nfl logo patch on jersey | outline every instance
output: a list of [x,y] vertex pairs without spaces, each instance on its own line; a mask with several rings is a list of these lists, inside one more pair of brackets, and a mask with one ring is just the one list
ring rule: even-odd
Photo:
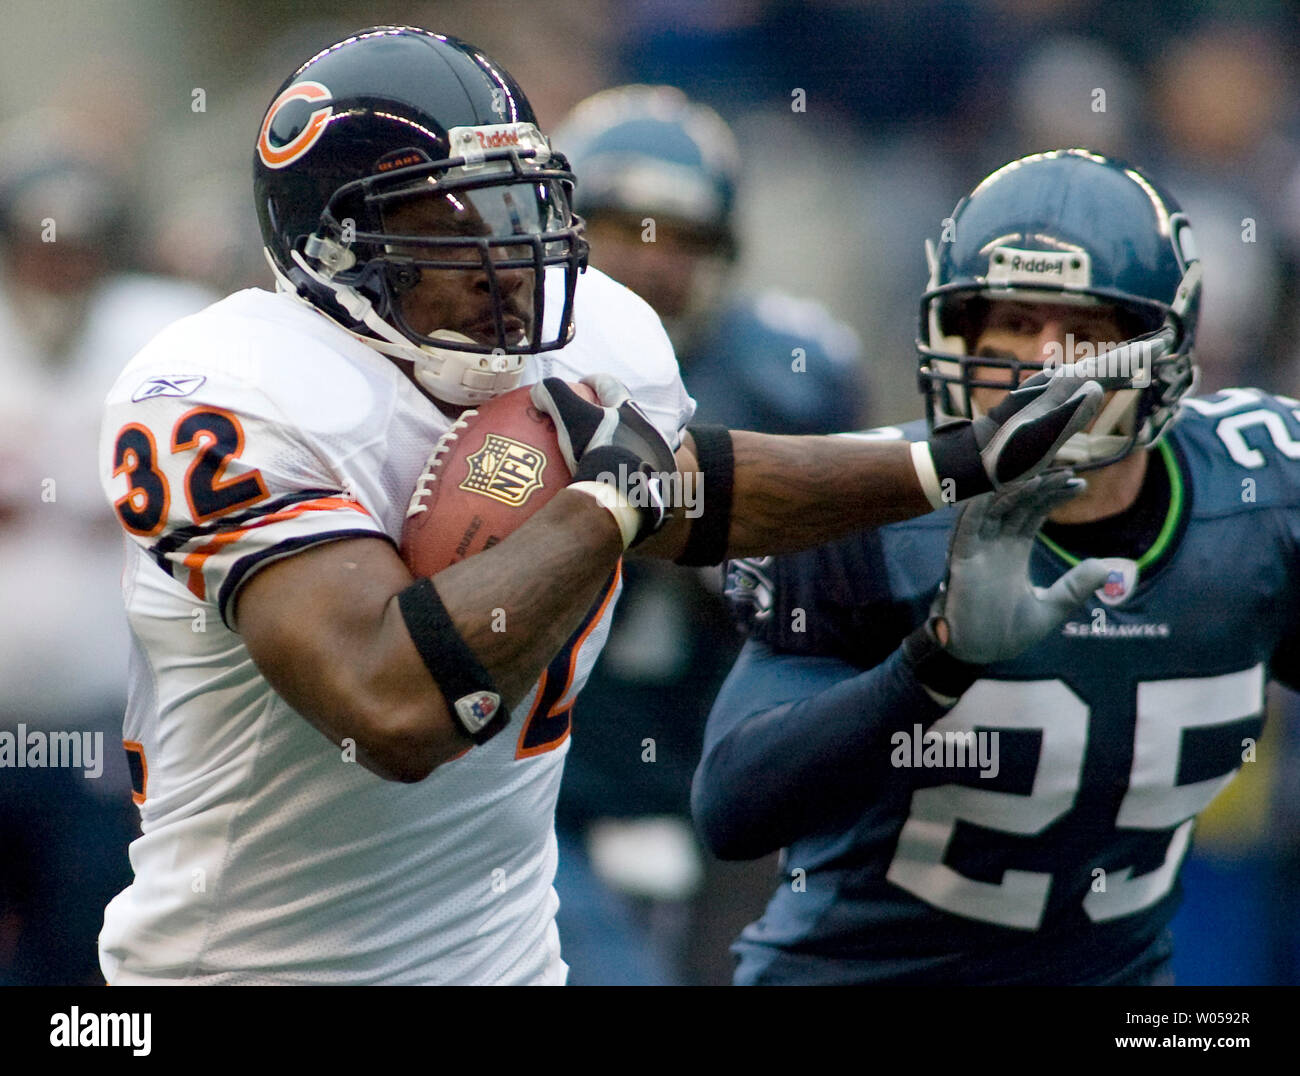
[[455,707],[467,730],[473,733],[480,731],[489,723],[500,705],[500,696],[490,691],[480,691],[456,700]]
[[1107,568],[1107,576],[1103,586],[1094,592],[1103,603],[1113,606],[1121,604],[1132,592],[1136,585],[1138,573],[1136,562],[1125,558],[1102,558],[1101,563]]

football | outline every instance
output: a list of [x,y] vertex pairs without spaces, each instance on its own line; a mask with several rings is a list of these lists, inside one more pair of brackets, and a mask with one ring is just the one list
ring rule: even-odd
[[[533,405],[527,385],[464,412],[439,440],[418,479],[407,509],[400,549],[404,561],[416,576],[429,576],[498,543],[524,523],[570,482],[571,474],[563,458],[552,420]],[[586,384],[570,383],[576,392],[595,402],[595,394]]]

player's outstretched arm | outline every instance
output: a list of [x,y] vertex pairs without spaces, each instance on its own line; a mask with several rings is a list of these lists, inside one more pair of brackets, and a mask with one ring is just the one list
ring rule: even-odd
[[[1104,395],[1100,384],[1068,365],[1037,376],[1009,394],[992,412],[973,421],[956,420],[936,428],[928,441],[910,444],[842,438],[792,438],[733,432],[734,494],[727,553],[731,557],[788,552],[830,540],[850,532],[907,518],[1028,478],[1046,466],[1066,439],[1090,422]],[[706,514],[709,510],[706,467],[704,494]]]
[[[1151,361],[1169,352],[1177,336],[1167,325],[1108,354],[1042,371],[1023,383],[983,417],[950,420],[935,427],[927,441],[907,444],[839,438],[792,438],[733,431],[734,489],[726,551],[728,557],[774,554],[806,548],[864,528],[884,525],[1027,480],[1043,470],[1070,436],[1084,428],[1100,407],[1106,389],[1126,387],[1127,381],[1100,373],[1131,368],[1130,348]],[[676,559],[687,548],[685,520],[680,520],[646,551]],[[702,466],[704,516],[710,516],[709,465]],[[691,441],[697,468],[703,462]],[[700,558],[688,556],[687,563],[701,563]]]
[[890,765],[892,733],[936,721],[981,674],[985,665],[1012,658],[1044,638],[1106,578],[1104,566],[1092,559],[1075,566],[1047,589],[1031,585],[1028,562],[1035,534],[1050,511],[1077,493],[1080,483],[1067,472],[1055,472],[971,502],[963,511],[951,540],[946,581],[934,605],[932,619],[910,634],[886,660],[865,672],[833,657],[784,654],[751,639],[716,700],[707,724],[702,759],[693,784],[692,805],[697,825],[714,853],[723,858],[754,858],[858,814],[876,796],[878,777]]
[[[337,744],[347,736],[355,742],[359,760],[382,778],[407,782],[419,780],[472,744],[450,715],[447,702],[418,650],[399,607],[399,597],[415,580],[392,546],[383,540],[349,539],[322,545],[265,566],[245,584],[237,600],[236,622],[250,654],[272,687],[300,714]],[[589,611],[623,551],[624,541],[613,515],[580,491],[565,490],[499,545],[444,570],[435,576],[436,589],[461,638],[491,675],[507,706],[519,702]]]
[[836,658],[780,653],[759,640],[749,640],[725,682],[708,718],[701,759],[692,784],[692,812],[698,830],[713,854],[725,860],[756,859],[809,834],[857,816],[878,793],[879,785],[870,775],[888,765],[890,732],[936,721],[948,710],[923,688],[901,650],[866,672]]
[[[1069,365],[1038,374],[1011,393],[985,417],[955,420],[936,428],[928,441],[910,444],[839,437],[792,437],[735,431],[700,442],[706,431],[688,432],[676,456],[676,477],[670,464],[662,475],[666,488],[671,478],[698,492],[702,513],[694,520],[679,510],[639,551],[643,554],[695,564],[719,563],[723,558],[797,551],[863,529],[914,516],[1028,478],[1046,466],[1066,439],[1086,425],[1099,407],[1104,391],[1090,369]],[[606,408],[587,403],[551,378],[535,389],[534,402],[554,419],[562,443],[590,441],[597,424],[627,399],[625,390],[610,378],[588,378]]]

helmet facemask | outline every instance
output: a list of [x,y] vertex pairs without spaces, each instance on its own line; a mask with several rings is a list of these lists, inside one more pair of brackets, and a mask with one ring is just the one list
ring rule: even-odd
[[1122,382],[1122,387],[1114,388],[1090,428],[1071,437],[1056,455],[1055,463],[1081,472],[1111,465],[1138,448],[1154,445],[1174,418],[1181,398],[1194,388],[1197,371],[1191,351],[1190,326],[1194,328],[1200,278],[1200,263],[1189,265],[1173,305],[1100,288],[1090,289],[1034,283],[1032,287],[965,283],[938,285],[933,245],[926,242],[932,270],[931,287],[921,299],[920,322],[925,335],[916,341],[920,360],[918,379],[931,425],[953,418],[975,418],[980,412],[971,391],[980,388],[1007,390],[1031,374],[1060,363],[972,354],[990,303],[1006,301],[1107,308],[1117,321],[1122,339],[1104,342],[1079,341],[1072,356],[1062,349],[1061,362],[1100,356],[1120,344],[1155,333],[1168,321],[1174,328],[1178,339],[1168,353],[1154,360],[1139,353],[1131,367],[1098,371]]
[[[420,150],[388,155],[373,174],[339,187],[322,212],[318,229],[293,256],[318,293],[323,284],[351,322],[347,327],[381,352],[414,362],[416,378],[438,398],[460,406],[482,402],[517,386],[523,376],[526,355],[562,348],[574,338],[573,307],[578,274],[585,268],[587,251],[581,221],[569,210],[573,179],[563,158],[553,154],[532,125],[510,125],[512,146],[482,150],[469,143],[492,128],[454,128],[448,133],[463,155],[430,162]],[[431,274],[457,274],[463,282],[447,286],[462,297],[484,291],[483,304],[466,314],[463,306],[438,324],[406,298]],[[412,205],[425,220],[402,235],[391,228],[393,218],[410,221]],[[467,272],[475,276],[472,286],[462,280]]]

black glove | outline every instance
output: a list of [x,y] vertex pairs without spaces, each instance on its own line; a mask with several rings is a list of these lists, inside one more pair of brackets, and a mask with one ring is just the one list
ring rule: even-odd
[[611,485],[641,515],[632,545],[636,545],[661,527],[668,513],[662,484],[677,470],[672,448],[619,381],[609,375],[599,374],[582,379],[594,390],[600,402],[596,405],[582,398],[560,378],[548,378],[533,386],[530,395],[535,405],[553,420],[563,456],[576,483],[596,481]]
[[1066,440],[1089,423],[1100,407],[1105,389],[1131,387],[1128,377],[1096,377],[1099,371],[1128,369],[1136,365],[1125,361],[1124,349],[1144,348],[1148,364],[1168,352],[1175,342],[1175,331],[1167,326],[1148,336],[1137,338],[1101,356],[1039,372],[1012,391],[986,415],[973,420],[954,419],[934,427],[929,441],[914,446],[914,463],[932,504],[960,501],[1031,477],[1046,468]]

